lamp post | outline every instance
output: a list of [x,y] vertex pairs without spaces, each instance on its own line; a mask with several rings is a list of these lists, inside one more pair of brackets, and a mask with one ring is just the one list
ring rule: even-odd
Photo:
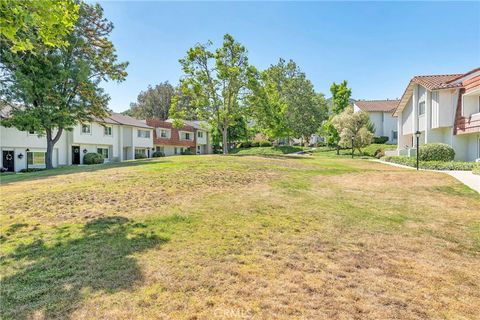
[[421,133],[420,131],[416,131],[415,133],[416,139],[416,166],[417,172],[419,169],[419,140]]
[[355,136],[352,135],[351,139],[352,145],[352,160],[354,157],[354,140]]
[[26,151],[26,170],[28,173],[28,164],[29,166],[28,161],[28,154],[30,150],[29,149],[28,147],[25,151]]

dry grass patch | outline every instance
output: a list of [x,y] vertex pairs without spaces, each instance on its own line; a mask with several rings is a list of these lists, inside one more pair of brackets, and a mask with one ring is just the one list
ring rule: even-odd
[[[80,173],[29,182],[18,182],[2,187],[9,192],[2,203],[2,209],[17,210],[4,218],[2,246],[2,316],[6,318],[139,319],[395,319],[474,319],[480,312],[480,223],[480,197],[446,175],[397,169],[366,161],[317,156],[304,159],[245,157],[177,157],[168,162],[148,162],[143,165],[92,172],[86,177]],[[89,210],[102,211],[102,216],[86,216]],[[70,208],[66,199],[75,200]],[[18,209],[14,204],[27,202]],[[28,192],[32,185],[36,194]]]

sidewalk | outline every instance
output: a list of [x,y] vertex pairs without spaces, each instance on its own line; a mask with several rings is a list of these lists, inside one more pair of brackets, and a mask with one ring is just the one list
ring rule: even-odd
[[[423,171],[428,171],[445,173],[455,178],[472,189],[480,193],[480,175],[476,175],[469,171],[444,170],[437,170],[419,169]],[[370,160],[393,166],[407,169],[416,170],[416,168],[411,167],[403,165],[387,162],[379,160]]]

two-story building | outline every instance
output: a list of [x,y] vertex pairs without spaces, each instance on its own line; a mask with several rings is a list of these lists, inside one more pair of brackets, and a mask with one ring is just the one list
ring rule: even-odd
[[179,128],[174,127],[172,120],[148,119],[146,122],[149,126],[154,127],[154,145],[155,151],[162,152],[167,156],[174,155],[179,155],[188,150],[191,154],[207,154],[211,153],[210,134],[207,126],[204,122],[198,121],[183,121],[183,125]]
[[430,143],[445,143],[453,146],[456,160],[473,161],[480,158],[480,67],[464,74],[436,75],[417,76],[412,78],[403,95],[394,113],[397,118],[398,142],[398,155],[413,155],[416,147],[415,132],[420,132],[419,145]]
[[393,112],[397,106],[400,100],[359,100],[354,102],[354,112],[364,111],[368,113],[371,123],[374,125],[375,131],[374,135],[379,137],[382,136],[388,137],[387,143],[392,144],[397,144],[397,119],[393,116]]
[[[83,164],[83,154],[95,152],[104,155],[105,162],[116,161],[121,161],[135,159],[135,154],[141,153],[150,158],[153,146],[153,128],[148,126],[145,122],[121,114],[113,113],[102,119],[96,119],[90,123],[77,124],[71,131],[64,130],[60,138],[54,146],[52,158],[54,167],[65,165],[74,165]],[[33,131],[29,132],[21,131],[15,128],[7,128],[0,125],[0,145],[1,153],[0,166],[10,171],[19,171],[26,168],[45,168],[46,138]],[[8,118],[7,114],[1,115]]]

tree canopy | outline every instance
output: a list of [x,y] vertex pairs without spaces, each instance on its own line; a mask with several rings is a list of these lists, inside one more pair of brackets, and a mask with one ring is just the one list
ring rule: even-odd
[[339,144],[344,147],[352,147],[352,138],[353,140],[353,149],[357,149],[360,153],[362,148],[369,145],[373,138],[373,133],[369,131],[368,126],[370,121],[368,113],[364,111],[354,112],[353,107],[347,107],[343,112],[333,118],[332,123],[340,137]]
[[[231,35],[225,34],[223,45],[214,51],[210,49],[213,43],[198,44],[188,50],[187,54],[180,62],[184,75],[180,82],[181,95],[189,98],[189,105],[199,119],[208,121],[212,126],[214,130],[220,130],[222,137],[223,154],[228,153],[228,128],[235,123],[236,118],[243,113],[242,95],[247,86],[247,77],[248,61],[246,48],[238,42],[237,43]],[[185,108],[179,104],[179,100],[175,99],[171,109],[172,116],[177,119],[185,118]]]
[[125,112],[127,114],[134,117],[142,119],[147,118],[151,118],[168,119],[169,115],[169,111],[174,95],[176,94],[175,89],[168,81],[152,86],[148,86],[147,90],[140,92],[136,102],[130,104],[130,109]]
[[249,87],[251,91],[247,99],[250,112],[253,117],[258,128],[268,137],[274,139],[288,137],[302,137],[308,142],[310,136],[317,131],[328,112],[326,101],[323,95],[315,93],[312,83],[306,77],[293,60],[287,61],[280,59],[278,63],[261,72],[251,68],[249,72],[250,76]]
[[347,83],[346,79],[339,84],[334,83],[331,85],[330,89],[332,96],[332,103],[333,105],[332,110],[334,114],[339,114],[348,107],[350,103],[351,93],[351,89],[347,87]]
[[57,48],[39,45],[26,52],[12,50],[13,43],[2,37],[0,45],[0,62],[4,71],[0,93],[3,105],[7,105],[11,108],[10,117],[2,121],[2,125],[16,127],[20,130],[33,130],[46,136],[47,144],[46,167],[51,168],[53,146],[59,139],[64,129],[71,130],[77,123],[90,121],[97,117],[107,116],[107,105],[109,97],[99,85],[101,81],[123,81],[127,74],[125,70],[128,62],[118,62],[115,48],[108,38],[114,26],[103,15],[103,10],[100,5],[90,5],[82,2],[79,9],[79,16],[72,31],[62,39],[67,45]]
[[4,0],[0,0],[0,36],[10,43],[10,48],[13,52],[31,50],[36,46],[60,47],[69,44],[65,38],[73,30],[78,17],[78,13],[80,5],[74,0],[24,0],[20,1]]

